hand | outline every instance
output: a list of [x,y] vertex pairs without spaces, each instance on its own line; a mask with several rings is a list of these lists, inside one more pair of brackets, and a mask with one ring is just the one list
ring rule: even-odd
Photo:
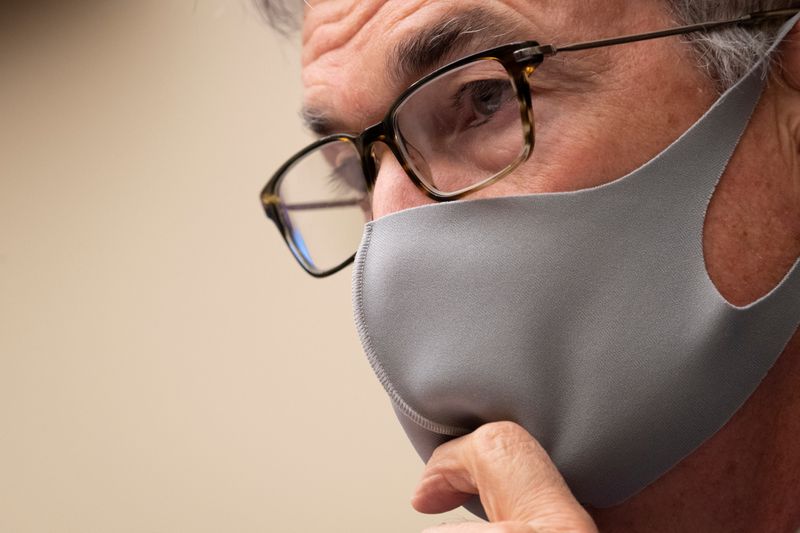
[[449,524],[427,529],[424,533],[469,533],[473,532],[520,533],[596,533],[597,529],[589,515],[573,496],[562,477],[542,447],[525,429],[511,422],[499,422],[485,425],[468,435],[448,442],[437,448],[428,462],[412,501],[413,508],[422,513],[439,513],[454,509],[464,503],[473,495],[478,494],[491,523],[469,523]]

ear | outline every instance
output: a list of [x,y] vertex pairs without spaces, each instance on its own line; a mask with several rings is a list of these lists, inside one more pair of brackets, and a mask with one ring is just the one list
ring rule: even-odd
[[800,22],[798,22],[787,35],[781,45],[780,52],[780,69],[782,77],[789,87],[800,92]]

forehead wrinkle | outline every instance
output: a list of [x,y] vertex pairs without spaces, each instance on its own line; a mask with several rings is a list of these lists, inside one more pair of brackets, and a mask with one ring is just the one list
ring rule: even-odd
[[[385,0],[360,2],[368,5],[353,14],[340,8],[348,2],[329,0],[315,5],[313,10],[307,10],[306,29],[306,41],[302,76],[306,90],[306,101],[301,114],[307,126],[318,135],[340,132],[354,132],[369,124],[388,102],[387,97],[389,92],[380,88],[386,57],[386,43],[398,24],[431,0],[411,0],[395,3]],[[380,65],[374,69],[357,69],[360,83],[342,86],[338,72],[352,71],[351,66],[371,54]],[[336,8],[317,16],[317,6],[331,3]],[[346,98],[349,104],[344,104],[342,98]],[[379,24],[380,32],[374,31]]]
[[462,10],[452,8],[445,12],[440,22],[418,30],[408,38],[396,44],[390,56],[398,68],[387,69],[392,83],[413,81],[440,66],[463,55],[514,41],[521,36],[519,19],[512,19],[494,10],[477,6]]
[[[555,17],[556,5],[548,1],[506,0],[493,3],[489,9],[481,0],[455,2],[450,0],[325,0],[314,2],[314,9],[306,9],[303,80],[307,90],[306,106],[312,110],[310,124],[316,131],[356,131],[374,121],[388,108],[392,99],[417,78],[400,81],[392,80],[391,71],[397,68],[397,59],[390,53],[403,47],[401,42],[433,25],[434,42],[442,38],[435,36],[450,32],[467,53],[518,40],[534,39],[540,42],[548,42],[559,29],[552,27],[554,21],[574,20],[576,7]],[[485,20],[466,15],[457,24],[450,20],[465,12],[487,15]],[[357,76],[356,83],[343,84],[340,69],[344,76]]]
[[301,31],[301,44],[305,46],[311,34],[310,28],[314,26],[308,24],[309,20],[319,19],[318,24],[321,24],[344,18],[347,13],[351,11],[350,6],[353,0],[340,0],[336,1],[332,0],[314,2],[313,4],[306,0],[304,0],[304,6],[303,23]]
[[[359,39],[363,34],[371,31],[386,8],[397,10],[389,20],[382,21],[381,35],[387,35],[395,25],[408,15],[430,0],[403,0],[402,7],[398,8],[398,4],[388,0],[333,1],[327,0],[306,9],[306,16],[303,31],[302,65],[306,66],[329,52],[345,47],[350,42],[359,43],[366,39]],[[370,46],[379,45],[374,38],[369,39]],[[329,10],[321,11],[327,4],[333,4]]]
[[[303,67],[331,51],[342,47],[347,43],[355,39],[358,34],[365,28],[366,22],[375,16],[382,6],[381,2],[357,2],[353,10],[334,10],[320,17],[315,12],[313,18],[309,12],[310,23],[306,24],[304,33],[302,57]],[[319,8],[314,9],[321,9],[326,3],[322,3]],[[316,18],[322,18],[322,22],[317,22]]]

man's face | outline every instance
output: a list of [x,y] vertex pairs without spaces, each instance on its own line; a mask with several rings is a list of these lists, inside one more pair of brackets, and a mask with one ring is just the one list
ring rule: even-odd
[[[527,1],[469,2],[423,1],[401,2],[331,0],[307,9],[303,57],[307,107],[330,118],[334,131],[358,131],[379,120],[399,93],[419,77],[449,61],[492,46],[522,40],[561,44],[670,26],[670,20],[654,1],[630,3],[619,0],[592,3],[584,1],[536,2]],[[625,174],[656,154],[699,116],[713,98],[711,83],[693,67],[687,49],[672,40],[549,58],[531,77],[536,134],[535,153],[528,163],[509,177],[480,193],[484,196],[581,189]],[[374,207],[376,217],[428,201],[412,184],[386,150],[375,192]],[[416,39],[422,44],[413,48],[420,57],[438,46],[441,35],[457,27],[462,36],[441,59],[397,79],[397,46]]]
[[[510,0],[484,1],[410,0],[316,0],[306,9],[303,41],[305,108],[317,133],[358,132],[380,120],[403,89],[437,67],[481,49],[523,40],[560,45],[657,30],[677,25],[667,12],[664,0]],[[718,97],[714,82],[699,67],[693,48],[677,37],[560,55],[546,59],[530,78],[537,143],[530,158],[507,177],[467,197],[472,198],[583,189],[621,177],[651,159],[691,126]],[[772,290],[800,255],[800,201],[797,147],[800,143],[800,80],[785,73],[800,71],[800,49],[788,38],[783,59],[786,70],[776,69],[711,201],[703,231],[703,246],[709,276],[725,298],[736,305],[745,305]],[[639,505],[643,515],[654,516],[660,500],[683,500],[688,486],[705,493],[697,503],[736,491],[736,487],[748,482],[744,475],[736,483],[724,462],[732,457],[741,458],[742,470],[759,472],[758,443],[773,422],[774,400],[782,397],[781,386],[796,391],[797,355],[796,340],[750,400],[718,434],[642,494],[652,505]],[[373,199],[373,216],[377,218],[431,201],[407,177],[390,151],[383,149]],[[419,71],[400,74],[398,48],[417,54],[403,62],[419,64]],[[789,449],[797,442],[794,433],[774,437],[774,450]],[[782,404],[787,413],[797,413],[798,395]],[[725,490],[705,480],[725,480]],[[455,44],[443,51],[442,42]],[[452,40],[453,27],[461,37]],[[733,505],[721,507],[729,514]]]
[[[546,1],[500,0],[494,2],[429,0],[398,1],[370,0],[326,0],[313,2],[306,9],[303,36],[303,75],[306,110],[319,133],[358,132],[379,120],[402,91],[421,76],[450,61],[485,48],[521,40],[557,45],[659,29],[675,25],[661,0]],[[537,143],[529,160],[509,176],[468,198],[574,190],[596,185],[627,174],[654,156],[687,129],[717,97],[713,82],[699,69],[691,48],[676,37],[562,55],[547,59],[530,78]],[[788,231],[777,235],[769,221],[753,219],[759,212],[796,212],[786,195],[781,206],[780,194],[758,190],[746,179],[735,179],[753,168],[763,170],[773,164],[760,156],[756,141],[760,130],[772,131],[775,125],[755,117],[711,204],[705,231],[705,248],[710,275],[726,298],[735,303],[746,303],[767,292],[780,279],[793,260],[790,253],[799,247]],[[373,200],[373,217],[432,202],[413,185],[389,150],[383,150]],[[398,47],[415,41],[413,62],[420,65],[418,71],[398,75]],[[455,27],[461,36],[443,54],[438,47],[443,36]],[[776,254],[786,255],[781,265],[775,265]],[[731,228],[747,228],[746,238]]]

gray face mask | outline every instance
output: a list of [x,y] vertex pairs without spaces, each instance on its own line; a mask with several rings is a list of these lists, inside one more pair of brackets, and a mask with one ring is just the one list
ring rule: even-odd
[[412,443],[425,461],[440,443],[492,421],[508,420],[518,422],[542,443],[580,502],[600,507],[617,505],[658,478],[722,427],[752,393],[782,351],[800,322],[800,260],[774,290],[749,306],[737,307],[725,301],[708,277],[704,262],[702,236],[707,205],[759,98],[767,68],[764,61],[716,103],[690,130],[650,162],[623,178],[595,188],[574,192],[508,197],[423,206],[387,216],[367,225],[353,275],[356,323],[369,361],[389,395]]

